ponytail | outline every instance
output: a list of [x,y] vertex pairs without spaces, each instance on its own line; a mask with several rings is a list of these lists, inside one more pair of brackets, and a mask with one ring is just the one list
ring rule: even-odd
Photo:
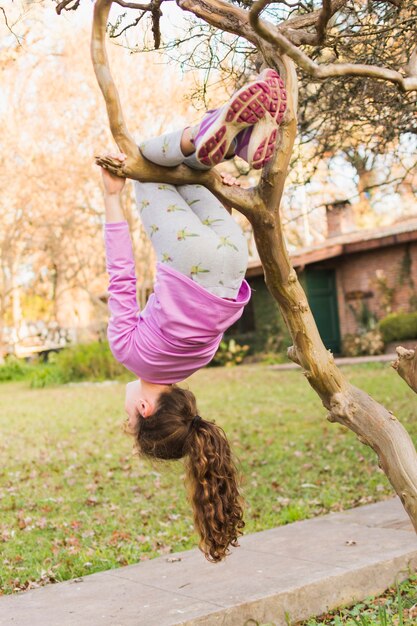
[[243,515],[243,501],[239,493],[239,476],[225,432],[217,425],[201,418],[197,413],[195,396],[190,391],[173,385],[171,390],[160,395],[156,412],[148,418],[139,417],[138,427],[135,434],[137,447],[141,453],[151,458],[168,459],[185,458],[188,493],[193,509],[195,527],[200,536],[199,547],[209,561],[218,562],[225,558],[230,551],[229,546],[238,546],[238,540],[244,526]]
[[208,421],[202,420],[196,423],[191,434],[186,463],[189,497],[193,507],[195,526],[201,537],[199,547],[209,561],[216,562],[221,561],[230,551],[228,546],[238,546],[238,538],[241,534],[244,526],[242,501],[239,494],[238,473],[232,455],[230,447],[223,429]]

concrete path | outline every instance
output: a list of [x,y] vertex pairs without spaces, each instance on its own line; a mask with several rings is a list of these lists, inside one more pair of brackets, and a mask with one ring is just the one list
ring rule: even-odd
[[[391,354],[384,354],[373,356],[347,357],[335,357],[335,361],[336,365],[340,366],[360,364],[369,363],[387,363],[391,362],[396,361],[397,355],[393,353]],[[300,366],[295,363],[290,362],[286,363],[270,365],[269,368],[275,370],[279,370],[283,371],[287,370],[300,369]]]
[[411,525],[397,498],[382,502],[242,537],[241,544],[225,562],[215,565],[206,562],[200,552],[193,550],[109,571],[11,596],[0,597],[0,626],[208,626],[253,626],[267,623],[279,626],[286,624],[286,613],[292,622],[320,614],[331,608],[355,602],[369,595],[381,593],[397,579],[402,579],[417,568],[417,541]]

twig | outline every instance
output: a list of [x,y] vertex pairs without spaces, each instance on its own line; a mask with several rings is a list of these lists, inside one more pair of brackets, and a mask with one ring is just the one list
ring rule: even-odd
[[109,32],[109,37],[113,39],[113,38],[117,38],[119,37],[125,32],[129,29],[136,26],[146,14],[144,10],[133,22],[127,25],[119,32],[115,34],[110,34]]
[[0,9],[3,13],[6,26],[10,32],[15,38],[19,46],[21,46],[22,45],[17,34],[16,36],[16,33],[14,33],[11,26],[9,25],[6,13],[3,7],[0,7]]
[[340,63],[318,64],[291,42],[280,32],[270,24],[260,19],[259,15],[269,2],[269,0],[257,0],[252,7],[249,13],[249,19],[252,26],[256,33],[263,39],[279,49],[281,54],[286,54],[302,69],[315,78],[322,79],[339,76],[364,76],[388,81],[398,85],[403,92],[408,91],[417,90],[417,76],[405,77],[397,71],[372,65],[348,63]]

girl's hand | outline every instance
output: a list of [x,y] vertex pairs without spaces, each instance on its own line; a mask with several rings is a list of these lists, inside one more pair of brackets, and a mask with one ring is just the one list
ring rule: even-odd
[[230,174],[228,173],[222,172],[221,175],[223,184],[230,186],[239,186],[241,185],[240,181]]
[[[104,168],[101,168],[104,190],[106,195],[117,195],[121,193],[124,187],[126,179],[114,175]],[[122,153],[114,153],[106,155],[121,162],[124,162],[126,158],[126,155]]]

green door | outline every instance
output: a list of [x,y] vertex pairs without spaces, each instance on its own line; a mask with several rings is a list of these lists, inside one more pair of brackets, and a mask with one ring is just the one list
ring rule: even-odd
[[331,269],[313,270],[315,269],[306,269],[305,279],[309,303],[324,345],[334,353],[340,353],[340,332],[336,290],[335,271]]

